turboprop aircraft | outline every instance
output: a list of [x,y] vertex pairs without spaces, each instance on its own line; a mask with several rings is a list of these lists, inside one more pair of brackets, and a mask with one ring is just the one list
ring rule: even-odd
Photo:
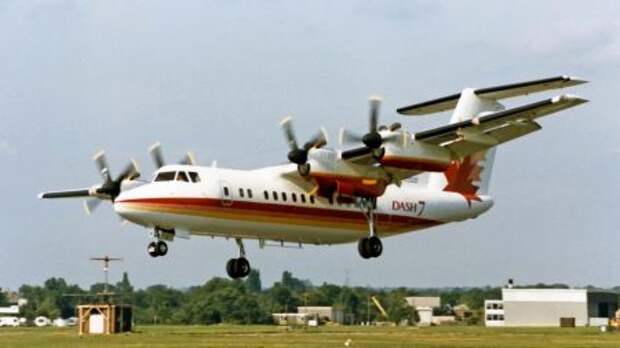
[[[39,198],[91,197],[84,205],[88,211],[94,210],[101,200],[111,200],[116,213],[126,220],[152,230],[153,241],[148,244],[148,253],[154,258],[168,253],[167,241],[192,235],[233,238],[239,247],[239,257],[230,259],[225,266],[230,278],[244,278],[250,270],[243,239],[257,239],[261,247],[274,242],[282,246],[286,243],[323,245],[357,242],[359,254],[366,259],[381,256],[383,248],[381,238],[477,217],[491,208],[493,203],[489,188],[495,150],[498,145],[541,129],[538,118],[587,102],[582,97],[566,94],[509,109],[500,104],[499,100],[555,89],[570,87],[587,82],[573,77],[562,76],[551,78],[485,88],[467,88],[456,94],[399,108],[396,112],[405,116],[423,115],[455,109],[448,125],[411,134],[398,123],[379,127],[379,98],[371,98],[368,132],[362,135],[346,130],[341,131],[340,144],[356,144],[353,148],[343,151],[326,148],[327,138],[324,130],[302,145],[297,142],[290,116],[280,122],[289,148],[287,164],[249,170],[229,169],[196,165],[190,154],[178,164],[165,165],[159,143],[149,149],[157,168],[151,181],[142,181],[137,166],[133,161],[114,179],[101,151],[94,158],[104,182],[85,189],[41,193]],[[423,173],[428,177],[424,182],[416,181]]]

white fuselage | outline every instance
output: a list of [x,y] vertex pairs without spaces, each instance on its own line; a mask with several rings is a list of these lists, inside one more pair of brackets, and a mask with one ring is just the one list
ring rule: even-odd
[[[175,165],[163,167],[158,171],[197,172],[200,178],[200,182],[189,182],[173,180],[147,183],[123,191],[114,202],[114,210],[126,220],[151,228],[174,230],[176,234],[217,236],[315,244],[331,244],[352,242],[368,236],[368,222],[362,210],[354,204],[341,204],[324,198],[312,196],[290,181],[283,178],[282,174],[296,169],[292,164],[255,170],[238,170],[195,166]],[[494,204],[490,196],[480,196],[472,200],[457,193],[432,190],[415,183],[403,182],[401,186],[390,185],[383,196],[378,198],[375,213],[377,234],[382,237],[413,231],[446,223],[473,218],[488,210]]]

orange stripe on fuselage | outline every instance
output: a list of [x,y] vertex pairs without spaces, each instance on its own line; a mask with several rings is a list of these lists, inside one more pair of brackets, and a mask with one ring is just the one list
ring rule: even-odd
[[[140,211],[159,212],[183,215],[204,216],[217,218],[270,223],[328,227],[338,229],[345,229],[362,230],[367,229],[367,222],[362,212],[349,211],[333,209],[304,207],[293,205],[287,205],[241,201],[235,201],[231,206],[224,206],[220,199],[200,198],[146,198],[144,199],[129,199],[115,202],[127,206],[132,209]],[[382,232],[402,232],[441,224],[441,222],[405,216],[381,214],[376,214],[377,228]]]

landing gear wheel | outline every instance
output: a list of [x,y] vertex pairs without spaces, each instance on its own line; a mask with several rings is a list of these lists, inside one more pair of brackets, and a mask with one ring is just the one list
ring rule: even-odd
[[230,278],[235,279],[242,278],[248,275],[251,269],[249,262],[243,257],[238,258],[229,260],[226,265],[226,271]]
[[362,258],[367,259],[371,257],[369,250],[368,243],[369,245],[369,239],[367,238],[363,238],[359,240],[358,245],[358,251],[360,255]]
[[166,243],[163,241],[158,241],[156,244],[156,251],[157,249],[158,256],[162,256],[166,255],[168,251],[168,247]]
[[147,250],[148,254],[152,257],[156,257],[159,256],[159,255],[157,248],[157,244],[154,242],[152,242],[148,244]]
[[372,257],[379,257],[382,253],[383,248],[381,240],[377,237],[373,236],[368,239],[368,246]]
[[379,257],[382,253],[383,248],[381,240],[378,237],[374,236],[373,237],[360,239],[358,243],[358,251],[361,257],[365,259],[375,257]]
[[233,279],[235,279],[237,278],[236,269],[237,259],[229,259],[226,265],[226,271],[229,277]]

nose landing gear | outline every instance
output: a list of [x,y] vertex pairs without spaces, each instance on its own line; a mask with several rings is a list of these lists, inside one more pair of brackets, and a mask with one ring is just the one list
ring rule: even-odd
[[250,264],[246,257],[245,249],[242,241],[240,238],[236,238],[235,240],[239,248],[239,258],[234,258],[229,260],[226,265],[226,271],[230,278],[235,279],[246,277],[249,273],[251,269]]
[[161,232],[159,228],[156,228],[153,232],[153,236],[156,240],[148,244],[147,249],[148,254],[152,257],[165,256],[168,251],[168,247],[167,243],[160,239],[161,237]]
[[166,242],[160,240],[156,242],[152,242],[148,244],[147,251],[151,257],[165,256],[168,251],[168,247]]
[[376,204],[376,199],[366,198],[361,198],[359,201],[359,205],[363,212],[368,222],[369,228],[369,237],[362,238],[358,243],[358,251],[361,257],[365,259],[375,257],[379,257],[382,253],[383,248],[381,240],[376,234],[376,228],[374,215],[374,211]]

